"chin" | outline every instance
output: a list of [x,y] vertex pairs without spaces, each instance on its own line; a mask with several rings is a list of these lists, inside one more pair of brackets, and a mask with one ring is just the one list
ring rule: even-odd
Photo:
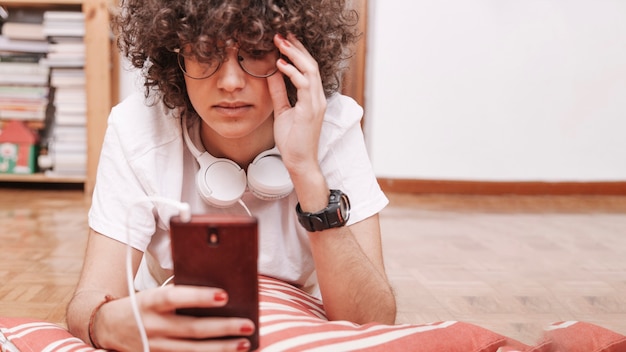
[[227,129],[217,130],[216,132],[221,136],[226,139],[242,139],[247,137],[251,135],[255,131],[254,129],[246,128],[245,129],[241,128],[236,128],[232,129]]

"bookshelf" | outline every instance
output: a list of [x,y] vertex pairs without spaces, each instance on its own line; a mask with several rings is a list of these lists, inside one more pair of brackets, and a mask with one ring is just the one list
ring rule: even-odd
[[47,1],[35,0],[0,0],[0,5],[7,8],[32,7],[48,9],[68,8],[81,9],[85,16],[85,62],[87,118],[87,171],[85,177],[52,177],[41,174],[23,175],[0,174],[0,182],[70,183],[83,183],[85,192],[89,196],[92,192],[94,187],[97,167],[101,146],[106,128],[107,118],[112,106],[116,102],[117,78],[114,83],[117,59],[113,59],[114,52],[109,24],[109,0],[51,0]]

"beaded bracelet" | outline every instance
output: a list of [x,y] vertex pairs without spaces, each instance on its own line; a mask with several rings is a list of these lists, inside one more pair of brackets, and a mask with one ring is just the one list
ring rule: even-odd
[[95,334],[94,327],[95,318],[101,307],[105,304],[116,299],[112,296],[108,295],[106,295],[103,301],[98,304],[93,310],[90,316],[88,326],[88,334],[89,340],[92,346],[97,349],[101,349],[101,347],[96,343],[94,338]]

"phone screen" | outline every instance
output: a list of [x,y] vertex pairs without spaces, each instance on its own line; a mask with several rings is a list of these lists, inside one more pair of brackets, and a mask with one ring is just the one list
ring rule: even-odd
[[252,349],[258,348],[258,324],[259,310],[258,287],[258,223],[256,218],[250,216],[206,214],[192,216],[190,222],[182,222],[179,217],[173,217],[170,221],[172,252],[174,271],[174,284],[195,285],[223,288],[229,294],[229,301],[225,306],[213,308],[189,308],[176,310],[178,314],[198,316],[244,317],[252,320],[257,328],[255,334],[249,337],[252,345]]

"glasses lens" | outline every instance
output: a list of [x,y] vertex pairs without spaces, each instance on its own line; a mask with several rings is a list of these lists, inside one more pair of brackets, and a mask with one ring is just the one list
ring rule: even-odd
[[239,49],[238,56],[239,63],[244,70],[249,74],[256,77],[268,77],[274,74],[277,70],[276,63],[280,56],[278,49],[274,48],[270,50],[252,50],[248,51]]
[[214,74],[218,69],[221,63],[217,60],[212,60],[208,61],[195,59],[192,55],[186,56],[179,52],[178,55],[178,62],[179,66],[185,75],[193,79],[202,79],[207,78]]

